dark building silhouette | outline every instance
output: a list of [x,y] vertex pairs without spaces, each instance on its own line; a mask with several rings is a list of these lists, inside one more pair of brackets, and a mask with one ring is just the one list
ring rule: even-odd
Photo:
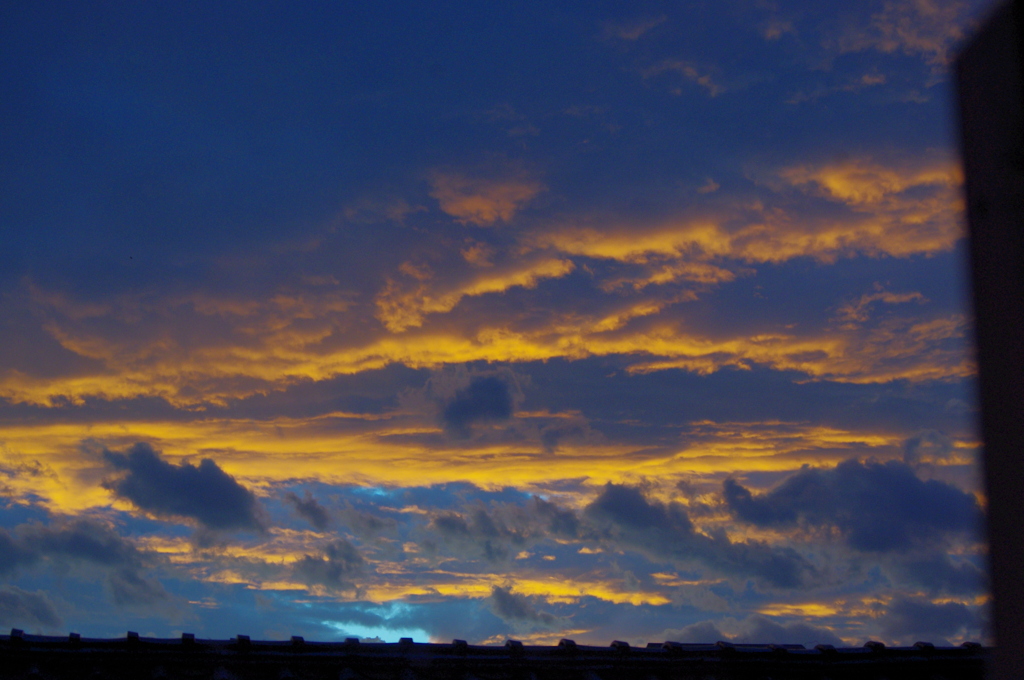
[[295,636],[289,641],[253,641],[242,635],[230,640],[198,640],[186,633],[179,639],[140,638],[135,632],[118,639],[85,639],[73,634],[68,637],[31,636],[15,630],[8,636],[0,636],[0,680],[61,680],[73,678],[100,680],[415,680],[763,680],[771,678],[810,680],[981,680],[988,651],[971,642],[959,647],[936,647],[922,641],[911,647],[889,647],[873,641],[861,648],[836,648],[824,645],[809,650],[800,645],[688,644],[668,642],[636,648],[618,640],[607,647],[583,646],[566,639],[556,646],[530,646],[510,640],[503,647],[470,645],[458,639],[449,644],[416,643],[407,638],[397,643],[366,643],[354,638],[339,643],[309,642]]

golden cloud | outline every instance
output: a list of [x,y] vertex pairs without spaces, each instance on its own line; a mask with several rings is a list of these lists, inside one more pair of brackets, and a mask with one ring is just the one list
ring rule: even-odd
[[[717,336],[705,334],[675,318],[674,306],[693,297],[686,295],[604,303],[591,312],[546,310],[524,327],[496,312],[491,323],[469,315],[422,327],[424,315],[451,312],[461,299],[520,288],[525,294],[543,278],[563,276],[573,268],[568,260],[541,261],[536,266],[477,279],[446,293],[434,293],[413,278],[409,288],[386,288],[377,310],[388,331],[375,330],[346,313],[276,327],[271,319],[255,318],[237,328],[228,318],[204,335],[191,325],[203,320],[180,310],[168,316],[181,320],[172,328],[165,313],[157,314],[154,329],[135,323],[92,323],[54,317],[46,326],[65,349],[93,358],[102,368],[83,373],[34,375],[11,369],[0,377],[0,395],[11,401],[50,405],[92,397],[111,400],[148,396],[162,398],[180,407],[192,408],[282,388],[300,381],[316,381],[400,363],[417,369],[476,361],[515,362],[616,355],[633,357],[629,371],[644,372],[674,368],[708,374],[726,367],[747,368],[755,366],[800,372],[811,378],[860,383],[957,379],[975,374],[964,346],[967,322],[963,315],[915,315],[799,333],[789,330],[745,332],[742,328]],[[864,306],[852,314],[866,314]]]
[[[798,371],[812,379],[863,382],[944,380],[972,376],[974,369],[964,349],[966,321],[962,315],[934,316],[918,293],[877,291],[839,306],[829,327],[825,308],[816,330],[779,327],[706,332],[681,319],[686,303],[712,293],[713,287],[755,273],[751,267],[805,256],[826,263],[848,255],[927,256],[950,250],[961,236],[960,172],[948,162],[934,160],[884,165],[866,158],[793,166],[774,173],[773,207],[758,200],[711,217],[684,217],[655,222],[533,228],[500,244],[471,242],[461,251],[449,247],[447,260],[406,261],[384,277],[385,285],[374,293],[340,290],[330,277],[255,299],[203,293],[186,295],[126,295],[100,302],[83,302],[63,293],[28,285],[21,300],[43,332],[69,353],[89,360],[72,371],[33,371],[30,365],[10,365],[0,375],[0,396],[10,401],[50,405],[95,398],[111,400],[153,397],[190,409],[265,393],[304,381],[317,381],[400,363],[412,367],[435,367],[472,361],[517,362],[610,355],[629,356],[634,373],[674,368],[706,374],[728,367]],[[591,287],[565,287],[555,306],[544,289],[579,268],[591,276]],[[868,323],[873,304],[920,303],[881,323]]]
[[470,281],[449,290],[435,291],[425,275],[412,276],[413,282],[389,279],[384,289],[376,298],[377,317],[390,332],[399,333],[411,327],[421,326],[425,315],[450,312],[463,298],[503,292],[514,287],[535,288],[542,279],[559,278],[572,272],[574,264],[568,259],[542,259],[532,263],[500,271],[495,269],[479,274]]

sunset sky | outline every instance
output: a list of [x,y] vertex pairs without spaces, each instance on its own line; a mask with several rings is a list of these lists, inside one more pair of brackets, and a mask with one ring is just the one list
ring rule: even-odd
[[228,637],[393,640],[557,643],[741,641],[840,644],[986,641],[987,594],[962,200],[950,62],[992,3],[943,0],[443,3],[225,2],[3,3],[0,14],[0,628],[54,634]]

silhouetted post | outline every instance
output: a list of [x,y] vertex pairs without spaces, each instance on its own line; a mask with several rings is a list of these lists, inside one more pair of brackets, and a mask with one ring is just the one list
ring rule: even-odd
[[957,67],[976,326],[984,462],[993,599],[992,612],[996,647],[991,677],[1004,680],[1024,678],[1024,462],[1024,93],[1022,51],[1024,44],[1024,2],[1020,0],[1000,7],[960,56]]

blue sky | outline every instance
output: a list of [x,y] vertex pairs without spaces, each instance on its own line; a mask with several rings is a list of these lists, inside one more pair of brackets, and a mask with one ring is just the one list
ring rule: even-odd
[[332,3],[7,4],[0,20],[0,184],[0,576],[0,625],[47,633],[229,636],[465,640],[694,641],[955,643],[986,639],[986,583],[962,201],[949,64],[990,7],[984,2],[893,0],[849,3],[776,2],[416,4],[358,8]]

